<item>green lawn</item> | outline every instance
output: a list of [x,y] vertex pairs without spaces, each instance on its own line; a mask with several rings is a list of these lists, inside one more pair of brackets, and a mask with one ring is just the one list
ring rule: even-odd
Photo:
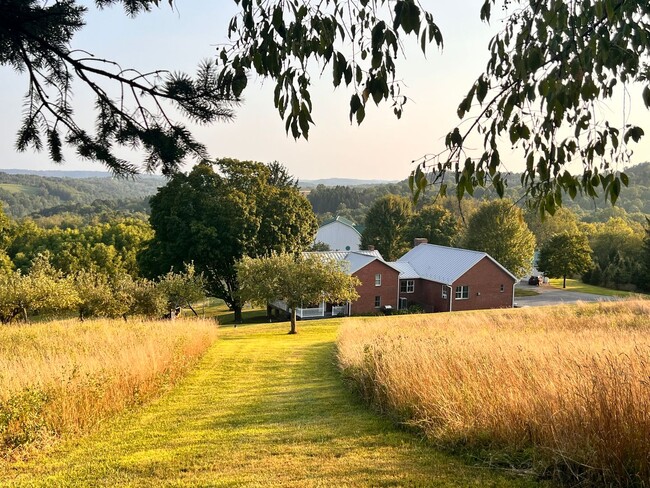
[[335,335],[341,319],[325,321],[300,322],[296,336],[287,335],[287,323],[222,327],[220,338],[204,357],[195,371],[170,392],[150,405],[117,418],[88,437],[59,443],[54,449],[24,463],[0,466],[0,486],[305,486],[537,486],[529,477],[464,464],[461,460],[439,452],[414,434],[397,428],[393,423],[370,410],[346,387],[335,365]]
[[[573,279],[566,279],[566,290],[570,291],[609,296],[628,297],[640,295],[639,294],[625,291],[615,290],[607,288],[585,284],[579,280]],[[560,279],[549,279],[550,286],[557,288],[563,288],[563,279],[559,278]]]
[[515,287],[514,296],[517,297],[521,297],[534,296],[539,295],[539,292],[533,289],[527,288],[523,288]]

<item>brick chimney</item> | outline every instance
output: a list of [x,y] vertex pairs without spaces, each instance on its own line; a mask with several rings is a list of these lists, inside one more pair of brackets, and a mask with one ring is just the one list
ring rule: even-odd
[[414,246],[412,247],[415,247],[421,244],[425,244],[428,243],[428,239],[426,238],[415,238],[414,241]]
[[370,251],[374,251],[375,249],[374,245],[367,245],[367,250]]

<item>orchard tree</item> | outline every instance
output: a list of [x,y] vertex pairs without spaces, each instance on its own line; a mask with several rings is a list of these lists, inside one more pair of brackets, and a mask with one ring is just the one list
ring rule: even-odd
[[184,306],[188,306],[195,316],[199,316],[192,306],[192,303],[200,300],[205,299],[205,285],[203,276],[196,273],[194,265],[192,263],[184,265],[184,271],[176,273],[172,270],[160,278],[157,286],[159,290],[166,299],[168,310],[173,311]]
[[538,269],[551,278],[563,277],[563,288],[566,288],[566,280],[567,276],[572,276],[586,272],[592,266],[591,253],[592,251],[587,238],[583,233],[576,233],[564,232],[555,235],[548,240],[541,249],[537,265]]
[[283,300],[291,310],[291,324],[289,334],[296,334],[296,309],[309,303],[328,302],[346,302],[359,298],[355,288],[361,283],[357,278],[349,275],[339,262],[314,254],[278,254],[265,257],[255,258],[244,257],[237,267],[240,286],[240,294],[242,301],[249,301],[262,305],[275,300]]
[[460,228],[459,222],[451,212],[441,206],[434,204],[425,206],[412,216],[408,224],[405,234],[407,242],[412,243],[415,238],[422,237],[427,239],[428,243],[446,246],[452,246],[456,244],[459,238]]
[[10,219],[3,213],[2,202],[0,202],[0,273],[5,272],[9,272],[14,267],[6,251],[10,242],[9,231],[11,224]]
[[269,183],[271,174],[267,166],[261,163],[222,159],[214,165],[207,163],[199,164],[188,174],[177,173],[151,200],[151,225],[156,235],[139,256],[141,270],[151,278],[166,274],[172,269],[182,269],[185,263],[193,262],[197,272],[203,275],[207,292],[212,296],[222,298],[235,313],[235,321],[241,321],[241,303],[235,265],[245,254],[254,257],[276,252],[299,252],[310,246],[318,226],[309,202],[296,189],[287,186],[277,187]]
[[376,200],[369,209],[365,221],[365,226],[361,238],[361,245],[365,250],[371,245],[381,253],[383,257],[389,261],[394,261],[404,253],[409,247],[406,238],[406,232],[409,220],[412,214],[412,204],[408,198],[389,194]]
[[21,317],[26,323],[30,313],[39,312],[56,312],[74,309],[79,297],[70,279],[55,270],[50,264],[46,255],[40,255],[35,259],[28,275],[20,271],[0,272],[0,323],[9,323],[17,317]]
[[495,200],[484,203],[472,216],[469,221],[463,245],[469,249],[486,252],[503,266],[516,276],[522,276],[530,271],[535,248],[535,238],[524,221],[522,211],[509,200]]

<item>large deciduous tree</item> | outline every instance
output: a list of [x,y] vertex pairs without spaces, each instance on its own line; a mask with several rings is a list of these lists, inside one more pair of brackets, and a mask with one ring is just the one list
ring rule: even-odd
[[290,334],[296,334],[296,309],[304,304],[325,302],[345,302],[359,298],[354,286],[361,284],[358,279],[350,275],[342,268],[340,263],[315,254],[298,255],[278,254],[254,259],[246,257],[236,266],[240,284],[240,294],[242,299],[263,305],[275,300],[283,300],[291,310],[291,319]]
[[271,184],[272,178],[268,167],[261,163],[221,159],[215,165],[204,163],[198,165],[188,174],[177,173],[151,200],[151,223],[156,235],[140,256],[139,262],[143,271],[152,278],[165,274],[171,269],[182,269],[184,263],[193,262],[197,272],[202,273],[206,281],[206,289],[209,294],[223,299],[234,312],[236,321],[241,321],[241,302],[235,264],[244,256],[258,257],[274,252],[298,252],[306,249],[312,242],[318,225],[309,202],[292,185],[276,186]]
[[412,216],[408,224],[405,234],[407,242],[413,242],[415,238],[426,238],[429,243],[445,246],[451,246],[456,245],[459,237],[460,229],[460,225],[457,219],[450,211],[439,205],[433,204],[425,206]]
[[526,225],[521,209],[508,200],[494,200],[483,204],[472,216],[469,220],[464,242],[466,248],[486,252],[512,273],[516,276],[522,276],[530,270],[535,248],[535,238]]
[[396,260],[400,256],[408,249],[405,234],[412,211],[412,205],[408,198],[395,195],[386,195],[375,201],[368,211],[365,221],[365,225],[361,239],[361,245],[365,250],[371,245],[382,254],[384,258],[390,261]]
[[592,251],[587,238],[584,234],[576,232],[564,232],[555,235],[548,240],[541,249],[537,265],[537,268],[547,276],[554,278],[563,277],[563,288],[566,288],[566,277],[583,273],[589,269],[592,265],[591,254]]

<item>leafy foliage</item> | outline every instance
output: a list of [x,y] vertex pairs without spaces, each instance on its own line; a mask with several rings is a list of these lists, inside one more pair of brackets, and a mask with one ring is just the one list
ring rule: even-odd
[[537,267],[541,271],[551,278],[564,278],[563,286],[566,287],[566,278],[575,275],[583,273],[589,269],[592,265],[591,254],[591,249],[586,235],[579,233],[564,232],[553,236],[541,247]]
[[245,255],[253,257],[266,255],[272,252],[297,252],[305,249],[311,244],[317,227],[315,218],[308,202],[295,188],[274,186],[269,183],[271,174],[267,166],[261,163],[223,159],[216,162],[217,171],[208,163],[199,164],[187,175],[178,173],[151,200],[151,225],[156,235],[139,257],[142,268],[151,278],[167,273],[171,268],[180,269],[184,263],[193,262],[197,271],[205,276],[207,290],[211,296],[222,298],[235,312],[236,320],[241,320],[241,301],[238,294],[239,287],[235,269],[235,263]]
[[[542,213],[553,213],[561,205],[564,193],[574,198],[580,193],[595,198],[600,190],[612,204],[616,202],[623,187],[628,185],[628,175],[616,171],[617,163],[627,162],[631,153],[630,143],[639,141],[644,134],[643,128],[625,123],[622,127],[610,122],[599,109],[598,102],[611,99],[622,90],[634,85],[643,87],[642,102],[650,108],[650,72],[648,67],[650,6],[645,2],[598,0],[583,2],[547,2],[539,0],[514,0],[505,4],[509,14],[505,27],[490,43],[490,57],[485,71],[472,86],[458,108],[460,119],[471,117],[471,123],[462,131],[457,127],[446,137],[447,157],[423,161],[412,176],[416,189],[421,190],[431,181],[441,181],[446,170],[454,170],[459,198],[490,182],[501,196],[506,188],[501,171],[503,164],[501,138],[507,138],[512,146],[522,150],[527,165],[520,181]],[[465,154],[466,139],[477,130],[484,138],[484,151],[477,159]],[[495,0],[485,0],[481,13],[482,19],[489,21]],[[578,160],[583,164],[582,174],[571,174],[567,167],[570,162]],[[425,172],[427,168],[433,170],[432,177]]]
[[[125,175],[160,169],[165,174],[174,173],[185,157],[192,156],[199,160],[207,157],[205,147],[196,141],[184,125],[171,120],[164,105],[169,102],[186,117],[202,124],[232,118],[232,106],[236,98],[223,96],[217,88],[217,70],[214,62],[207,61],[200,65],[194,78],[186,74],[161,71],[142,73],[134,69],[122,67],[114,61],[98,58],[85,51],[70,49],[72,38],[83,26],[87,8],[75,0],[61,0],[49,4],[31,0],[4,0],[0,5],[0,63],[28,76],[28,87],[22,124],[17,136],[16,147],[20,152],[30,148],[39,151],[46,147],[53,162],[63,162],[63,144],[74,147],[79,157],[103,162],[114,174]],[[74,115],[72,100],[72,81],[76,78],[90,90],[95,99],[96,127],[94,134],[80,126]],[[158,5],[160,0],[96,0],[99,8],[121,3],[130,16]],[[115,146],[143,149],[144,160],[141,168],[117,156],[114,151]],[[114,100],[112,93],[122,94]]]
[[312,104],[310,92],[311,78],[308,67],[315,61],[321,68],[321,72],[331,68],[333,86],[337,87],[344,83],[353,90],[350,100],[350,120],[364,121],[366,104],[370,99],[377,105],[383,100],[391,99],[395,115],[400,117],[407,97],[401,93],[401,87],[396,76],[395,60],[399,55],[403,37],[412,35],[419,39],[423,52],[431,41],[442,47],[442,35],[431,14],[423,10],[416,0],[366,0],[359,2],[344,0],[328,0],[314,4],[308,2],[275,0],[268,2],[256,2],[252,0],[237,0],[242,10],[229,23],[228,34],[232,44],[223,48],[218,55],[221,66],[218,83],[226,96],[239,97],[246,88],[250,71],[275,81],[274,104],[285,123],[285,130],[295,138],[308,136],[311,120]]
[[413,243],[415,238],[426,238],[428,243],[446,246],[455,246],[460,237],[460,224],[454,215],[448,210],[439,205],[432,204],[423,207],[411,217],[405,232],[405,236],[407,243]]
[[362,248],[367,249],[370,244],[383,255],[385,259],[391,261],[395,260],[409,248],[405,240],[405,233],[412,214],[412,204],[407,198],[393,195],[388,195],[377,200],[370,209],[366,218],[365,227],[362,233],[361,244]]
[[185,264],[183,271],[178,273],[171,271],[160,277],[157,285],[158,289],[166,301],[167,307],[170,310],[187,306],[194,310],[191,304],[200,300],[205,299],[205,285],[203,276],[196,273],[194,264]]
[[36,258],[29,274],[23,274],[19,271],[0,272],[0,322],[6,324],[20,316],[27,322],[29,312],[55,312],[72,309],[78,303],[79,298],[70,280],[52,268],[46,255],[41,255]]
[[292,309],[290,333],[296,333],[296,308],[306,304],[324,301],[333,303],[352,301],[359,297],[354,287],[361,283],[357,278],[350,275],[342,268],[340,263],[315,254],[308,254],[293,255],[284,253],[257,258],[244,257],[237,265],[237,272],[240,284],[240,295],[244,301],[251,301],[262,305],[275,300],[283,300]]
[[524,221],[522,211],[509,200],[496,200],[489,202],[485,202],[472,216],[469,221],[464,242],[466,248],[485,252],[516,276],[523,276],[530,270],[535,248],[535,238]]

